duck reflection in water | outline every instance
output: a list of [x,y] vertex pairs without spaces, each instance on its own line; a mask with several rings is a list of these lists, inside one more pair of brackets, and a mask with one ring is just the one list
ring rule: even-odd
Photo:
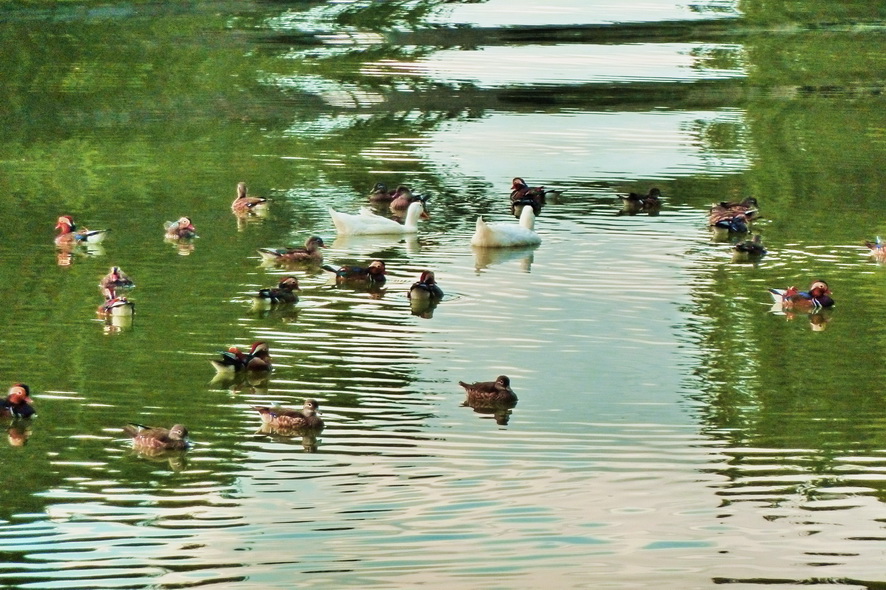
[[490,414],[495,418],[497,424],[502,425],[508,424],[512,409],[517,405],[518,399],[511,387],[509,377],[501,374],[495,381],[468,383],[459,381],[459,385],[465,390],[466,397],[462,405],[473,409],[475,413]]
[[268,393],[269,379],[269,373],[265,372],[257,372],[243,371],[241,372],[219,372],[210,380],[209,385],[216,388],[222,389],[226,389],[232,393],[239,393],[248,392],[255,395],[265,395]]
[[10,446],[17,447],[21,447],[26,444],[31,434],[31,427],[26,423],[17,422],[10,425],[7,429],[7,435]]
[[539,246],[533,246],[514,248],[491,248],[473,247],[474,261],[474,267],[477,274],[481,271],[490,267],[508,262],[514,260],[519,261],[519,265],[522,270],[527,273],[531,271],[531,267],[534,260],[534,252]]

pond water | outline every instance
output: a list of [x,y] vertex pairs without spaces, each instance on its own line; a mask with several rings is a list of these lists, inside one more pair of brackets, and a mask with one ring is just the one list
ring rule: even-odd
[[[5,88],[0,167],[6,197],[0,201],[1,378],[31,385],[37,418],[2,422],[10,443],[0,446],[0,585],[12,588],[257,587],[606,588],[806,587],[883,588],[886,584],[886,396],[882,391],[886,272],[863,243],[885,233],[882,8],[863,2],[787,4],[489,0],[485,2],[219,2],[6,5],[0,11]],[[429,197],[429,216],[414,237],[338,237],[326,207],[356,213],[376,182],[409,185]],[[477,217],[514,224],[507,201],[513,176],[563,192],[546,204],[535,224],[543,243],[535,248],[484,250],[469,246]],[[381,291],[335,287],[320,268],[262,265],[257,248],[300,244],[313,234],[326,240],[325,262],[337,266],[384,259],[389,279]],[[769,253],[753,265],[732,262],[732,240],[716,241],[706,225],[710,204],[751,195],[760,201],[759,232]],[[318,437],[265,434],[253,405],[299,406],[307,397],[317,398],[326,427]],[[218,380],[209,361],[228,348],[257,341],[269,343],[275,367],[269,379]],[[134,452],[121,428],[128,423],[187,426],[194,446],[184,454],[149,457]],[[123,327],[97,318],[98,281],[114,264],[134,277],[135,319]],[[817,277],[829,281],[837,307],[812,315],[771,310],[770,287],[806,286]],[[520,401],[510,412],[482,413],[465,406],[460,381],[485,381],[507,374]],[[57,252],[51,227],[62,213],[91,228],[112,228],[102,246]],[[251,294],[291,273],[301,284],[299,304],[261,314],[251,309]],[[432,269],[447,296],[431,311],[413,315],[406,293],[423,269]],[[239,181],[272,200],[268,214],[241,220],[229,210]],[[623,214],[619,194],[662,189],[661,211]],[[190,216],[200,237],[185,246],[163,241],[163,222]]]

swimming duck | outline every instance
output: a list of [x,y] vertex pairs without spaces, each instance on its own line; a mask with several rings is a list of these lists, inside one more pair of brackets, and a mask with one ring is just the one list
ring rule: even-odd
[[55,239],[56,245],[61,246],[81,244],[97,244],[103,241],[110,230],[90,230],[85,228],[78,231],[72,217],[68,215],[63,215],[58,218],[55,229],[59,230],[59,234]]
[[744,262],[752,260],[757,260],[763,257],[768,252],[762,244],[760,233],[756,235],[749,241],[744,241],[740,242],[733,247],[733,261],[738,262]]
[[391,202],[397,195],[397,190],[389,190],[385,183],[377,182],[374,186],[371,193],[369,195],[369,200],[375,202]]
[[342,266],[337,269],[328,265],[324,265],[320,268],[334,274],[337,285],[363,285],[373,287],[377,287],[383,285],[386,280],[385,274],[386,270],[384,262],[380,260],[373,260],[367,267],[347,266]]
[[146,426],[134,423],[124,426],[123,431],[131,437],[133,448],[144,451],[152,452],[182,450],[187,449],[190,445],[188,439],[188,431],[182,424],[176,424],[170,429]]
[[878,235],[875,242],[866,241],[865,244],[870,250],[870,255],[879,262],[886,262],[886,244],[884,244]]
[[317,414],[319,403],[313,399],[305,399],[302,410],[297,410],[279,407],[252,406],[253,410],[259,411],[262,423],[279,430],[302,431],[318,431],[324,429],[324,422]]
[[391,201],[389,206],[392,211],[400,211],[407,210],[410,204],[418,200],[426,201],[426,198],[419,195],[415,195],[410,188],[404,185],[401,185],[396,189],[394,197]]
[[235,214],[244,215],[252,213],[254,214],[267,207],[269,199],[261,197],[247,196],[247,187],[245,182],[240,182],[237,186],[237,196],[230,207]]
[[33,401],[30,396],[30,391],[28,386],[23,383],[16,383],[10,387],[8,394],[5,399],[0,400],[0,417],[25,418],[29,418],[36,413],[32,405]]
[[809,309],[814,310],[832,307],[835,303],[831,296],[831,292],[827,283],[822,280],[816,280],[811,285],[808,291],[802,292],[793,286],[786,289],[768,289],[776,304],[780,304],[783,309]]
[[403,225],[396,221],[376,214],[367,208],[362,208],[359,215],[342,213],[329,208],[329,213],[339,235],[385,235],[417,233],[419,219],[429,218],[424,201],[415,201],[408,206]]
[[109,288],[115,289],[126,288],[134,288],[135,284],[128,275],[121,270],[118,266],[113,266],[108,274],[103,277],[100,281],[99,286],[103,291]]
[[436,282],[434,272],[426,270],[422,272],[418,281],[412,284],[408,292],[408,298],[413,302],[438,301],[442,298],[444,294],[442,290]]
[[300,290],[299,284],[296,278],[291,276],[287,276],[280,280],[276,288],[266,288],[259,290],[258,294],[254,297],[256,303],[265,305],[282,304],[292,304],[298,302],[298,296],[294,291]]
[[105,302],[98,306],[97,313],[103,317],[122,316],[132,316],[134,312],[134,303],[128,300],[126,297],[117,295],[113,287],[104,288]]
[[521,213],[519,223],[486,223],[481,216],[477,218],[475,232],[470,242],[472,246],[492,248],[493,247],[509,247],[537,245],[541,243],[541,238],[534,230],[535,215],[531,207],[524,207]]
[[661,208],[661,193],[660,189],[654,187],[649,190],[647,194],[643,195],[632,192],[625,196],[619,195],[619,199],[622,201],[623,211],[630,213],[635,213],[643,211],[655,211]]
[[168,221],[164,223],[165,233],[165,238],[171,240],[187,240],[197,237],[196,230],[189,217],[180,217],[177,221],[173,222]]
[[740,202],[733,202],[723,201],[709,209],[709,225],[715,225],[724,220],[732,219],[743,214],[745,223],[751,223],[759,217],[758,204],[757,200],[753,197],[748,197]]
[[713,233],[714,240],[721,241],[728,239],[731,235],[748,233],[750,231],[747,218],[744,214],[739,213],[731,217],[721,217],[709,226]]
[[465,401],[465,405],[474,406],[502,406],[517,403],[517,396],[511,388],[509,376],[501,375],[495,381],[468,383],[459,381],[459,385],[464,388],[467,396]]
[[282,248],[275,249],[269,248],[261,248],[257,251],[265,262],[282,263],[313,263],[318,264],[322,262],[323,258],[323,253],[321,249],[326,247],[323,240],[318,236],[312,236],[306,239],[304,247]]
[[253,344],[249,353],[244,353],[237,347],[232,347],[227,351],[221,353],[221,359],[215,359],[210,361],[217,372],[231,373],[243,371],[270,371],[272,367],[271,362],[268,345],[264,342],[257,342]]

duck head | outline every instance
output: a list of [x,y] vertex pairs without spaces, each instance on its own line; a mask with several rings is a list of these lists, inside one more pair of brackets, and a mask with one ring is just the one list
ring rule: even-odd
[[291,276],[287,276],[281,280],[278,284],[278,288],[283,290],[290,291],[301,290],[297,279]]
[[385,275],[385,271],[386,271],[384,262],[380,260],[373,260],[368,267],[368,271],[371,276],[376,277]]
[[73,233],[76,229],[76,227],[72,217],[68,215],[63,215],[58,218],[56,223],[55,229],[59,230],[61,234]]
[[30,396],[30,391],[28,385],[21,383],[17,383],[10,387],[7,398],[8,401],[13,405],[29,404],[34,402],[33,401]]

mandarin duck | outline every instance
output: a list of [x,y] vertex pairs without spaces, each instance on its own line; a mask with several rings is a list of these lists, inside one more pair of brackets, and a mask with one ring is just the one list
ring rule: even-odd
[[54,239],[57,246],[70,246],[80,244],[97,244],[103,241],[110,230],[105,229],[101,230],[77,229],[72,217],[68,215],[63,215],[58,218],[55,229],[59,230],[59,235]]
[[878,235],[875,242],[867,241],[864,244],[869,248],[871,257],[872,257],[879,262],[886,262],[886,244],[884,244]]
[[323,258],[323,253],[321,249],[326,247],[322,238],[318,236],[312,236],[306,239],[304,247],[280,248],[276,249],[268,248],[261,248],[257,250],[264,262],[283,264],[288,263],[307,263],[318,264],[322,262]]
[[373,202],[390,202],[397,196],[397,190],[389,190],[386,184],[378,181],[373,187],[373,188],[369,195],[369,200]]
[[262,423],[278,431],[321,431],[324,427],[324,422],[317,414],[319,403],[313,399],[306,399],[301,410],[278,407],[255,406],[251,408],[259,412]]
[[0,400],[0,417],[25,418],[29,418],[36,413],[32,405],[33,401],[30,396],[30,389],[25,383],[16,383],[10,387],[8,394],[3,400]]
[[501,222],[495,223],[486,223],[481,216],[477,218],[475,230],[470,242],[472,246],[488,248],[529,246],[541,244],[541,238],[534,230],[535,215],[532,207],[523,207],[518,224]]
[[643,195],[632,192],[625,196],[619,195],[619,198],[622,202],[622,208],[623,212],[630,214],[638,213],[643,211],[652,212],[659,210],[662,206],[660,189],[654,187],[649,190],[647,194]]
[[822,280],[816,280],[811,285],[808,291],[799,291],[796,287],[792,286],[787,289],[768,289],[776,304],[780,304],[782,309],[791,310],[815,310],[832,307],[835,303],[831,296],[831,292],[827,283]]
[[264,342],[254,342],[249,353],[244,353],[237,347],[232,347],[227,351],[221,353],[221,359],[214,359],[210,361],[218,373],[232,373],[244,371],[257,372],[261,372],[270,371],[272,367],[271,362],[268,345]]
[[745,262],[753,260],[759,260],[768,252],[762,244],[762,238],[760,234],[756,234],[750,241],[743,241],[736,244],[733,248],[733,261],[738,262]]
[[367,208],[362,208],[359,214],[349,214],[338,212],[330,207],[328,211],[339,235],[397,235],[417,233],[419,220],[429,218],[424,201],[414,201],[407,208],[405,218],[402,224],[394,220],[376,214]]
[[402,211],[407,210],[410,204],[417,201],[425,202],[428,198],[421,195],[417,195],[412,192],[410,188],[404,185],[401,185],[396,189],[394,198],[391,201],[389,207],[392,211]]
[[108,274],[103,277],[100,281],[99,286],[103,291],[106,289],[135,288],[135,284],[128,275],[121,270],[118,266],[113,266]]
[[342,286],[348,285],[355,286],[381,287],[385,282],[386,278],[385,274],[386,270],[384,262],[380,260],[372,260],[367,267],[349,266],[342,266],[337,269],[328,265],[323,265],[321,268],[335,275],[336,284]]
[[444,293],[436,282],[434,271],[426,270],[422,272],[418,281],[412,284],[408,292],[408,298],[413,302],[439,301],[443,297]]
[[165,238],[169,240],[189,240],[197,237],[196,229],[189,217],[182,217],[174,222],[168,221],[164,223],[165,234]]
[[181,424],[173,425],[170,429],[146,426],[135,423],[131,423],[123,427],[123,431],[131,437],[133,448],[146,452],[155,452],[185,450],[190,446],[188,439],[188,430]]
[[465,405],[482,407],[505,406],[511,406],[517,403],[517,396],[511,388],[509,376],[501,375],[495,381],[468,383],[459,380],[459,385],[464,388],[466,395]]
[[97,312],[101,317],[124,316],[132,316],[134,313],[134,308],[135,304],[123,296],[118,296],[114,288],[109,287],[104,289],[105,301],[97,307]]
[[279,281],[277,287],[260,289],[254,297],[256,304],[267,306],[277,304],[293,304],[298,302],[298,296],[294,291],[300,290],[298,280],[292,276],[287,276]]
[[231,208],[234,213],[239,215],[256,214],[267,208],[269,201],[267,198],[251,196],[247,196],[247,186],[245,182],[240,182],[237,186],[237,196],[232,203]]

